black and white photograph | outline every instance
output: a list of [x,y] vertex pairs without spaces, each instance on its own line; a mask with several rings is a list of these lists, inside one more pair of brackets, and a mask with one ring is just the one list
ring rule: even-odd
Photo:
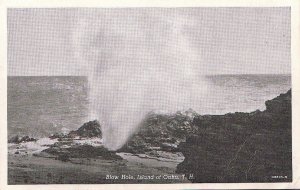
[[146,184],[221,183],[293,183],[292,112],[291,26],[291,7],[115,7],[7,8],[7,127],[7,141],[7,185],[58,184]]

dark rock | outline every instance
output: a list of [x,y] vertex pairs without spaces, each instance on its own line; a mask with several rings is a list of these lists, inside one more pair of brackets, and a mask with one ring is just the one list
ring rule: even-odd
[[67,135],[63,133],[55,133],[50,136],[48,137],[51,139],[58,139],[56,138],[60,139],[64,138],[68,138],[68,135]]
[[17,135],[12,137],[8,140],[8,143],[20,143],[21,142],[21,138],[23,137],[21,137]]
[[70,141],[74,138],[77,137],[84,138],[88,138],[97,137],[102,138],[102,134],[101,127],[100,123],[96,120],[92,121],[90,121],[86,123],[84,123],[81,127],[74,131],[71,131],[67,134],[61,133],[57,133],[53,134],[48,138],[53,139],[58,139],[58,141]]
[[109,151],[107,148],[103,147],[94,147],[90,145],[77,145],[67,148],[63,148],[55,146],[49,148],[42,151],[43,152],[56,156],[56,160],[68,161],[73,158],[95,158],[100,157],[104,159],[111,160],[122,160],[122,158],[116,154],[117,153],[113,151]]
[[281,94],[277,97],[271,100],[269,100],[265,102],[266,108],[266,112],[276,114],[289,114],[291,110],[291,91],[290,89],[287,93],[283,94]]
[[96,120],[92,121],[90,121],[86,123],[83,124],[79,129],[75,131],[71,131],[68,135],[69,137],[73,137],[73,138],[77,136],[82,137],[89,138],[93,137],[97,137],[102,138],[102,134],[101,127],[100,123]]
[[179,150],[176,144],[166,143],[162,143],[161,145],[161,149],[165,151],[171,152],[175,152],[179,151]]
[[37,139],[29,137],[30,136],[24,136],[22,137],[18,135],[11,137],[8,141],[8,143],[14,143],[18,144],[24,142],[38,141],[37,140]]
[[132,135],[124,146],[117,151],[124,152],[128,152],[136,154],[150,152],[158,147],[162,150],[173,152],[179,150],[176,147],[179,143],[185,140],[187,134],[195,132],[196,128],[193,127],[192,123],[193,119],[196,115],[195,111],[189,110],[185,112],[179,112],[170,115],[166,114],[161,114],[149,113],[136,132]]
[[68,154],[60,154],[62,155],[58,155],[57,160],[60,160],[64,162],[70,161],[70,158]]
[[21,138],[21,142],[26,142],[37,141],[37,139],[29,137],[30,136],[25,136]]
[[[204,183],[217,182],[254,182],[291,181],[292,177],[291,115],[291,91],[288,92],[266,102],[266,111],[257,111],[250,113],[238,113],[213,116],[195,116],[193,123],[198,129],[195,133],[188,135],[186,142],[180,143],[179,147],[186,159],[177,166],[177,173],[193,174],[192,182]],[[287,176],[287,178],[275,179],[270,176],[276,175],[281,176]]]

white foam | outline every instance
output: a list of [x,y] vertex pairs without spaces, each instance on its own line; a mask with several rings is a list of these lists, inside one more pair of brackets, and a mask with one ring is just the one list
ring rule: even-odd
[[9,143],[8,146],[8,153],[10,154],[14,154],[15,152],[19,152],[19,154],[29,154],[38,153],[46,149],[51,145],[52,145],[56,142],[58,142],[57,139],[43,138],[40,139],[36,141],[27,142],[23,142],[19,144],[15,144]]
[[80,139],[75,139],[73,140],[74,144],[83,145],[89,145],[97,147],[98,146],[102,146],[103,144],[102,139],[98,138],[89,138],[87,139],[82,139],[78,140]]

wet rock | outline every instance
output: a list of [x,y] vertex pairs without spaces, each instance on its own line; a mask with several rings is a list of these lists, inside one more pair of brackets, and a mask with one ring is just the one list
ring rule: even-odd
[[191,109],[185,112],[178,112],[174,114],[163,114],[149,113],[136,132],[132,135],[124,146],[117,151],[124,152],[128,152],[136,154],[143,154],[149,152],[153,150],[163,150],[173,152],[178,150],[177,145],[181,142],[185,140],[187,134],[195,132],[196,128],[193,127],[192,123],[193,119],[197,114]]
[[51,139],[59,139],[66,138],[69,136],[67,134],[61,133],[55,133],[50,136],[48,137]]
[[64,162],[70,161],[70,158],[68,154],[60,154],[62,155],[58,155],[57,160],[60,160]]
[[[178,149],[183,153],[185,160],[177,166],[177,173],[193,174],[192,182],[204,183],[217,182],[254,182],[291,181],[292,173],[291,118],[291,91],[290,91],[266,102],[266,111],[257,111],[250,113],[237,113],[213,116],[214,115],[200,116],[196,116],[192,122],[198,129],[195,133],[188,135],[186,142],[181,142]],[[281,176],[288,176],[290,177],[279,179],[273,179],[271,176],[275,174]]]
[[18,144],[24,142],[28,142],[37,141],[37,139],[29,137],[30,136],[24,136],[22,137],[18,135],[11,137],[8,141],[8,143],[13,143]]
[[83,124],[79,129],[75,131],[71,131],[68,135],[70,137],[77,137],[75,136],[83,137],[87,138],[96,137],[102,138],[102,134],[101,127],[100,123],[96,120],[92,121],[90,121],[86,123]]
[[88,138],[97,137],[102,138],[102,132],[100,123],[96,120],[92,121],[90,121],[86,123],[84,123],[81,127],[74,131],[70,131],[68,134],[62,133],[57,133],[53,134],[48,138],[53,139],[58,139],[58,141],[73,141],[71,140],[77,137],[82,138]]
[[291,91],[290,89],[287,93],[283,94],[281,94],[277,97],[271,100],[269,100],[265,102],[266,108],[266,112],[276,114],[289,114],[291,110]]
[[42,153],[46,153],[55,156],[57,160],[68,161],[69,161],[73,158],[94,158],[101,157],[102,159],[113,160],[122,160],[122,158],[116,154],[117,153],[113,151],[109,151],[107,148],[103,147],[94,147],[90,145],[75,145],[67,148],[57,147],[51,147],[42,151]]
[[179,150],[176,144],[166,143],[162,143],[161,145],[161,149],[165,151],[171,152],[175,152],[179,151]]
[[23,137],[21,137],[17,135],[12,137],[8,140],[8,143],[20,143],[21,142],[21,138]]

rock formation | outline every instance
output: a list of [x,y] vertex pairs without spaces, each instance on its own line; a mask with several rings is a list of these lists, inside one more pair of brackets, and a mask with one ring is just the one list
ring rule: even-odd
[[22,136],[24,137],[18,135],[11,137],[8,141],[8,143],[14,143],[18,144],[24,142],[28,142],[37,141],[37,139],[27,136]]
[[102,133],[100,123],[96,120],[92,121],[90,121],[86,123],[83,124],[79,129],[75,131],[72,131],[68,134],[71,136],[77,136],[89,138],[93,137],[97,137],[102,138]]
[[75,142],[75,138],[80,141],[81,138],[88,139],[96,137],[100,139],[102,136],[101,126],[97,120],[93,120],[83,124],[78,130],[72,131],[68,134],[58,133],[52,135],[48,138],[54,139],[58,139],[58,142],[56,142],[48,148],[44,150],[39,154],[35,154],[35,156],[48,157],[63,161],[70,161],[75,158],[94,158],[101,157],[102,159],[113,160],[121,160],[123,159],[119,156],[114,151],[110,151],[102,145],[93,146],[88,144],[79,144]]
[[141,124],[138,130],[129,138],[127,143],[120,149],[118,151],[122,152],[139,153],[144,153],[156,151],[161,150],[172,152],[178,151],[177,147],[181,141],[185,141],[186,135],[195,132],[195,128],[191,124],[194,117],[196,113],[191,110],[183,113],[182,112],[178,112],[175,114],[170,115],[166,114],[161,114],[149,113],[148,115]]
[[253,182],[292,181],[292,157],[291,134],[291,89],[288,92],[266,102],[266,111],[257,111],[249,113],[231,113],[223,115],[212,115],[196,116],[193,121],[193,125],[197,128],[196,132],[188,135],[186,142],[180,143],[179,148],[185,157],[185,160],[177,166],[177,173],[193,174],[193,178],[189,178],[193,182],[205,183],[212,182]]
[[59,139],[73,138],[77,137],[84,138],[88,138],[97,137],[102,138],[102,132],[100,123],[96,120],[92,121],[90,121],[85,123],[79,128],[78,129],[67,134],[60,133],[56,133],[50,136],[49,138],[54,139],[58,138]]
[[56,146],[51,146],[50,148],[43,150],[41,155],[37,155],[42,157],[44,152],[53,156],[57,159],[63,161],[69,161],[73,158],[94,158],[101,157],[102,159],[111,160],[121,160],[123,159],[114,152],[110,151],[106,148],[102,146],[100,147],[96,147],[89,145],[79,145],[75,146],[68,147]]

